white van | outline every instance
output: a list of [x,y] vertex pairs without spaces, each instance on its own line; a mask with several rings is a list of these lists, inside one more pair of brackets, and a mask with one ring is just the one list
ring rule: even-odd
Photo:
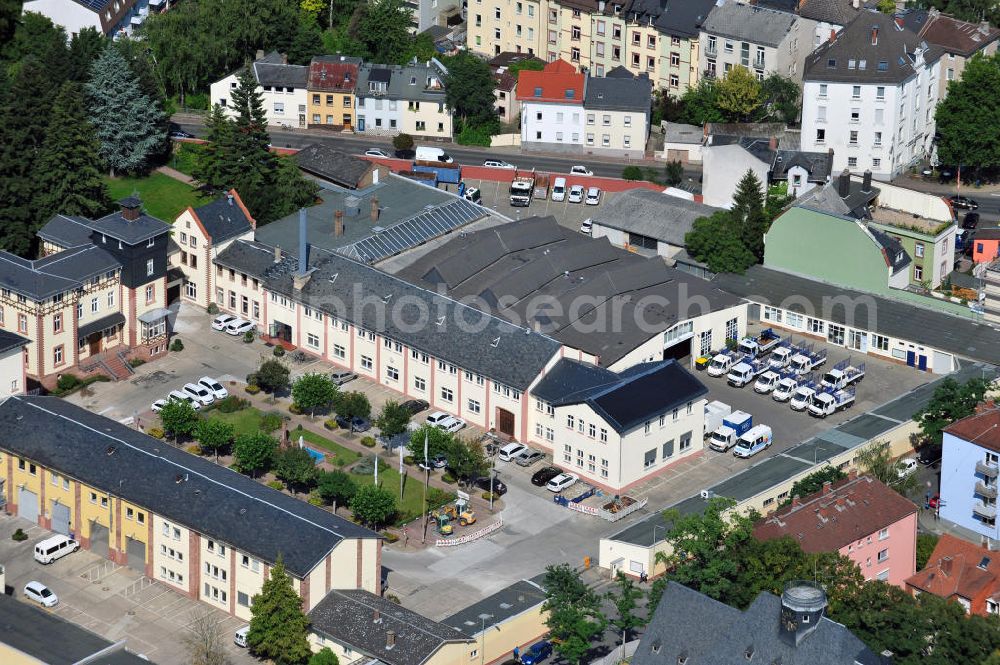
[[247,635],[251,626],[246,625],[238,629],[235,633],[234,640],[234,644],[239,647],[243,648],[247,648]]
[[55,535],[36,544],[34,550],[34,559],[40,563],[45,564],[49,564],[60,558],[78,550],[80,546],[78,542],[64,535]]
[[765,425],[757,425],[742,435],[736,445],[733,452],[734,456],[742,458],[749,458],[770,447],[772,443],[772,431],[770,427]]
[[564,201],[566,196],[567,184],[566,178],[562,177],[559,177],[555,179],[551,195],[551,201]]
[[434,147],[424,146],[418,146],[416,149],[416,161],[425,161],[434,162],[453,163],[453,158],[446,153],[443,149]]
[[520,443],[510,443],[500,449],[498,455],[499,461],[508,462],[517,457],[523,452],[527,450],[526,446]]

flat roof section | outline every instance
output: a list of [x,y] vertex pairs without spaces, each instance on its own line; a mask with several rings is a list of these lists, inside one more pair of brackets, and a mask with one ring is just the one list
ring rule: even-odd
[[513,584],[479,601],[444,619],[439,622],[474,637],[482,632],[482,615],[489,615],[489,624],[499,624],[543,603],[546,599],[545,592],[540,583],[532,580],[519,580]]

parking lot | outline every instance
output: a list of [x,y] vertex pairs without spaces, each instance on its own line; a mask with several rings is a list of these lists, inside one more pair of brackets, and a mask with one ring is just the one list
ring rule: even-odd
[[[510,205],[509,184],[504,182],[482,181],[470,180],[466,181],[467,186],[479,188],[482,196],[483,205],[513,219],[521,219],[531,216],[553,215],[561,225],[578,230],[582,221],[591,217],[613,197],[617,196],[617,193],[602,192],[601,204],[595,205],[587,205],[583,203],[569,203],[567,198],[561,202],[551,201],[551,186],[555,178],[551,177],[549,195],[545,200],[534,198],[528,207],[514,207]],[[567,176],[568,185],[574,184],[574,178]]]
[[[23,600],[23,586],[30,581],[39,581],[54,592],[60,600],[56,606],[46,610],[114,642],[125,639],[127,648],[161,665],[185,665],[191,661],[182,645],[191,625],[197,618],[207,615],[218,623],[232,665],[240,665],[258,662],[232,643],[233,634],[245,622],[174,591],[164,584],[147,578],[130,568],[118,566],[89,552],[81,550],[45,566],[33,560],[34,544],[53,534],[19,517],[0,516],[0,561],[6,570],[6,585],[13,589],[14,596]],[[28,541],[14,542],[11,536],[18,527],[28,534]]]

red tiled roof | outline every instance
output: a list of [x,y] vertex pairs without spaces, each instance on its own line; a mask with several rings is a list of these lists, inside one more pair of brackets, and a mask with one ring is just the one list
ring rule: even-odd
[[585,76],[577,72],[576,67],[560,59],[547,64],[542,71],[534,71],[526,70],[520,72],[517,85],[517,96],[519,100],[524,101],[555,102],[567,104],[578,104],[582,105],[584,97]]
[[313,90],[337,92],[350,92],[354,90],[358,77],[358,65],[353,63],[317,61],[313,61],[309,69],[308,90]]
[[[971,601],[985,594],[989,596],[996,594],[1000,588],[1000,552],[995,552],[948,534],[942,534],[928,562],[927,567],[906,580],[907,585],[920,590],[946,599],[958,595]],[[973,612],[982,612],[984,608],[972,607]]]
[[960,420],[946,427],[944,431],[966,441],[973,442],[977,445],[1000,453],[1000,408],[981,405],[977,413]]
[[917,511],[917,506],[882,483],[868,476],[840,480],[821,491],[800,499],[799,503],[784,507],[759,522],[754,529],[754,536],[761,541],[790,536],[808,553],[836,551],[845,546],[891,525]]

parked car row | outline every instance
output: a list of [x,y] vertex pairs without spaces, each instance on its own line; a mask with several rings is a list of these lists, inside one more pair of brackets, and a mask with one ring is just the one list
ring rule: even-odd
[[214,318],[211,325],[214,330],[221,331],[233,336],[238,336],[243,335],[247,332],[256,329],[256,324],[251,322],[227,313],[223,313]]
[[223,399],[229,395],[228,391],[219,381],[205,375],[196,382],[187,383],[179,390],[173,390],[164,398],[154,401],[151,406],[152,412],[159,412],[170,401],[186,401],[196,410],[212,404],[217,399]]
[[442,411],[435,411],[427,416],[426,423],[433,426],[446,431],[450,433],[454,433],[459,431],[465,427],[467,423],[462,419],[450,415]]

